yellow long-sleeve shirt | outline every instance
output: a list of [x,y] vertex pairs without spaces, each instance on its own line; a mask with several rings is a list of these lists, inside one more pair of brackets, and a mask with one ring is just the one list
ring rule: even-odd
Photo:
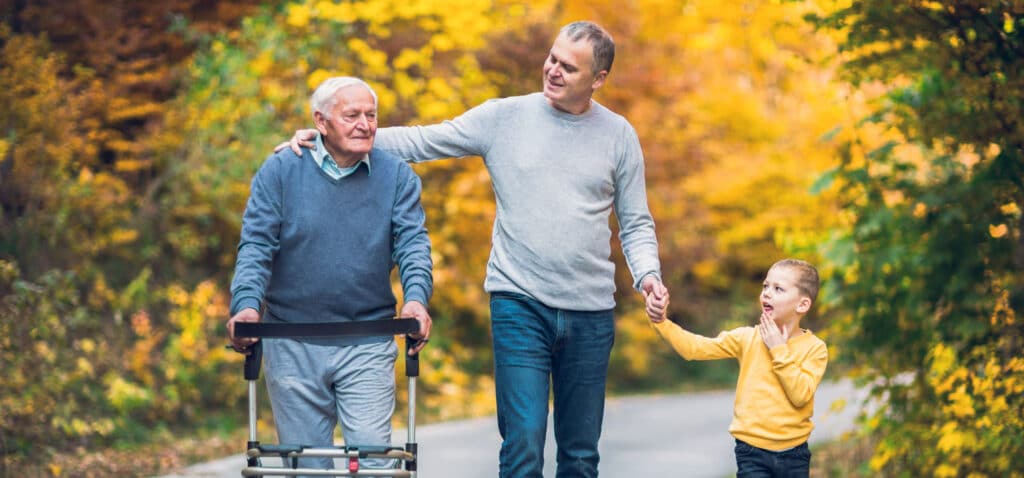
[[738,359],[740,366],[734,405],[734,417],[728,430],[734,437],[757,447],[773,451],[784,450],[801,444],[809,438],[813,425],[810,419],[813,413],[815,391],[825,372],[828,359],[826,344],[806,329],[803,334],[790,338],[787,343],[769,349],[755,327],[742,327],[721,333],[715,338],[704,337],[685,330],[669,320],[652,324],[662,337],[686,360]]

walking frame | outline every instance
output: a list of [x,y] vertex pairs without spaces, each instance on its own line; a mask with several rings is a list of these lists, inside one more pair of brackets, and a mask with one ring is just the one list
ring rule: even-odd
[[[238,322],[235,326],[235,336],[240,337],[274,338],[365,336],[406,335],[406,362],[405,373],[408,380],[408,400],[407,441],[404,448],[387,446],[363,446],[347,443],[343,446],[315,447],[299,444],[260,444],[257,438],[257,386],[262,360],[262,342],[258,341],[249,347],[251,353],[245,357],[244,376],[248,383],[249,438],[246,447],[247,466],[241,471],[243,477],[262,476],[383,476],[409,478],[417,478],[417,446],[415,435],[416,380],[419,374],[418,355],[409,355],[408,351],[419,342],[407,336],[419,331],[419,321],[409,318],[379,320],[320,323],[282,323]],[[347,458],[347,469],[299,468],[298,459],[307,457]],[[394,459],[404,463],[404,469],[361,469],[359,460],[366,458]],[[261,458],[279,456],[285,465],[281,467],[265,466]]]

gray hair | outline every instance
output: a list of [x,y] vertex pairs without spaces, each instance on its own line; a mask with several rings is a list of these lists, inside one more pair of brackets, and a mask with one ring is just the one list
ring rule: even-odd
[[326,117],[330,119],[330,113],[336,104],[337,100],[336,93],[341,89],[357,85],[366,88],[371,94],[373,98],[375,106],[379,105],[377,95],[373,88],[366,82],[358,78],[352,77],[332,77],[321,83],[314,92],[311,97],[311,114],[313,114],[315,120],[315,113],[319,112]]
[[610,72],[615,54],[615,48],[614,41],[609,33],[595,23],[587,21],[576,21],[561,28],[560,34],[564,35],[569,39],[575,42],[581,39],[586,38],[592,46],[593,64],[591,73],[596,74],[603,70]]

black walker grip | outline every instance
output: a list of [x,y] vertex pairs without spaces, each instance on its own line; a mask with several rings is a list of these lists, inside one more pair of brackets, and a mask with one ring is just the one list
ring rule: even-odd
[[420,343],[421,341],[410,337],[406,337],[406,358],[405,356],[406,374],[407,377],[418,377],[419,373],[419,354],[410,355],[409,351]]
[[250,353],[246,355],[244,367],[244,376],[246,380],[257,380],[259,377],[261,367],[262,349],[262,342],[259,341],[249,346]]

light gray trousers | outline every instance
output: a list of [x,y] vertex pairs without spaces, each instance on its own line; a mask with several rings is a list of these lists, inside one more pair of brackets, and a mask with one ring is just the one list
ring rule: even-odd
[[[395,406],[395,383],[394,368],[398,350],[394,339],[379,343],[339,346],[324,339],[308,342],[272,338],[263,340],[266,381],[280,444],[305,445],[316,447],[332,446],[335,427],[340,423],[345,443],[349,446],[391,446],[391,420]],[[300,460],[299,467],[334,468],[331,458],[305,458]],[[383,459],[360,460],[360,467],[383,468],[393,466],[395,460]]]

